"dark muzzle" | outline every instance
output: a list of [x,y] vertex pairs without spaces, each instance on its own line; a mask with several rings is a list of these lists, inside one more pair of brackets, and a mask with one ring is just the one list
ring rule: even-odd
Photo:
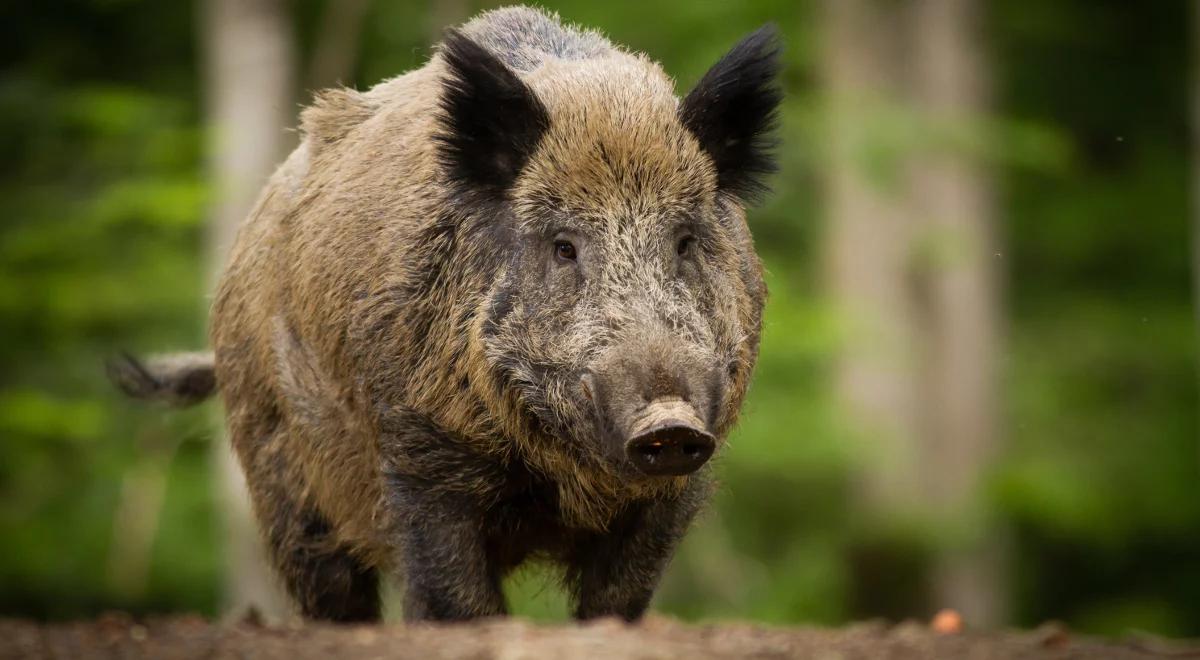
[[704,426],[692,406],[678,399],[653,401],[636,417],[625,445],[626,455],[635,467],[644,474],[651,476],[681,476],[697,471],[712,455],[716,446],[715,438],[704,430]]

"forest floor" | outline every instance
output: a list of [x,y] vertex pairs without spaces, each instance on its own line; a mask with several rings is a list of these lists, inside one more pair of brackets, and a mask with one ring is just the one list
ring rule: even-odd
[[656,616],[634,626],[605,620],[585,625],[540,625],[521,620],[495,620],[469,625],[425,625],[337,626],[317,624],[266,626],[249,621],[234,623],[211,623],[199,617],[182,616],[138,621],[123,615],[108,615],[92,621],[48,624],[0,619],[0,659],[16,658],[55,659],[118,658],[193,659],[240,658],[295,660],[338,658],[347,660],[392,658],[430,660],[461,658],[509,660],[575,658],[634,658],[641,659],[814,658],[819,660],[965,658],[973,660],[1020,658],[1089,659],[1200,658],[1200,644],[1168,641],[1143,636],[1107,641],[1076,635],[1059,626],[1048,625],[1036,630],[988,633],[968,631],[938,632],[922,624],[863,623],[839,629],[765,627],[747,624],[691,625]]

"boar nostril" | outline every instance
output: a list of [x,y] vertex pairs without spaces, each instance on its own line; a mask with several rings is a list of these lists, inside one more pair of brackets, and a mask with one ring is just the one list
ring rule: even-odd
[[669,420],[637,434],[626,443],[626,454],[633,465],[642,473],[651,476],[681,476],[696,471],[709,459],[715,448],[715,440],[710,434],[690,424],[677,420]]
[[638,453],[648,458],[653,459],[662,453],[663,447],[661,444],[647,444],[637,448]]

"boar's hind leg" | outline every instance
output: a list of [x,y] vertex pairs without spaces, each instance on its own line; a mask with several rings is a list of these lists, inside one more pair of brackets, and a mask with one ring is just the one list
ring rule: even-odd
[[252,484],[262,523],[268,531],[267,538],[272,556],[288,591],[295,600],[306,618],[339,622],[362,622],[379,620],[381,611],[377,572],[337,545],[327,519],[314,508],[299,505],[286,489],[261,482]]
[[418,413],[394,412],[384,424],[383,448],[388,505],[396,525],[395,533],[404,584],[404,618],[409,621],[426,620],[452,621],[505,614],[507,609],[501,588],[501,570],[487,547],[487,508],[504,481],[504,471],[490,458],[476,453],[459,439],[442,431]]
[[567,560],[567,581],[573,592],[576,619],[587,619],[605,616],[618,616],[630,622],[640,618],[648,606],[661,575],[690,522],[710,492],[710,486],[704,474],[691,476],[688,488],[678,498],[658,499],[634,503],[614,521],[607,532],[584,535]]

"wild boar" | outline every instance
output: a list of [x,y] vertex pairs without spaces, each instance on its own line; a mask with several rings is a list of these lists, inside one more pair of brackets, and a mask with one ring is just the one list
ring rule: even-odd
[[112,373],[130,394],[189,403],[218,388],[225,406],[229,436],[246,475],[257,516],[279,573],[305,616],[340,621],[378,619],[380,572],[400,575],[407,619],[457,620],[505,613],[501,578],[530,558],[559,563],[577,618],[616,615],[632,621],[642,615],[678,542],[711,490],[708,463],[736,421],[757,356],[765,288],[744,211],[764,190],[764,177],[774,169],[772,131],[778,102],[778,47],[770,26],[749,35],[717,62],[682,101],[658,63],[535,9],[508,8],[484,13],[458,29],[450,29],[428,64],[363,92],[341,89],[325,92],[301,114],[302,142],[271,179],[237,238],[212,308],[212,358],[117,363]]

